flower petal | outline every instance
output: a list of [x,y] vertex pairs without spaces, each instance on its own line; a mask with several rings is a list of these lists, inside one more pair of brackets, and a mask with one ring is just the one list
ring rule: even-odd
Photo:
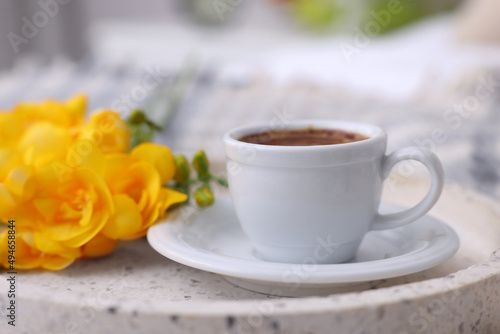
[[125,194],[114,195],[113,197],[115,208],[116,209],[115,214],[111,217],[102,230],[103,235],[112,239],[122,239],[134,234],[141,229],[142,223],[142,217],[135,201]]
[[99,234],[82,246],[82,257],[99,257],[107,255],[111,253],[115,248],[117,244],[117,241],[104,236],[101,234]]
[[0,182],[2,182],[7,176],[10,171],[14,168],[18,166],[22,165],[22,159],[21,155],[17,149],[13,147],[14,148],[0,148]]
[[54,221],[54,218],[58,211],[60,206],[60,203],[57,199],[53,198],[38,198],[34,199],[33,203],[39,213],[46,221],[50,221],[50,222]]
[[5,184],[11,193],[17,197],[21,201],[25,201],[29,199],[34,195],[35,189],[35,185],[32,179],[32,176],[34,172],[33,168],[26,166],[21,166],[11,170],[6,179]]
[[64,157],[71,142],[71,139],[67,129],[55,125],[47,122],[38,122],[31,126],[24,134],[21,140],[19,147],[21,151],[25,152],[24,157],[25,164],[31,165],[38,168],[59,158]]
[[42,232],[34,232],[33,235],[36,248],[40,251],[44,253],[51,254],[55,254],[59,255],[63,257],[72,259],[77,258],[81,256],[81,252],[79,248],[73,248],[67,247],[62,244],[51,239],[45,234]]
[[127,123],[121,119],[119,114],[113,111],[107,110],[103,110],[93,114],[88,122],[84,126],[80,134],[80,139],[90,140],[105,153],[123,153],[128,152],[130,146],[131,132]]
[[52,256],[44,262],[41,266],[42,268],[55,271],[57,270],[61,270],[67,267],[73,263],[75,259],[69,258],[60,257],[56,256]]
[[96,172],[101,175],[104,173],[106,159],[103,153],[95,144],[88,140],[79,139],[70,147],[66,156],[66,164],[71,168],[82,167],[86,167]]
[[82,122],[87,108],[87,98],[84,94],[80,94],[74,96],[67,100],[65,104],[74,123],[74,124],[78,124]]
[[0,183],[0,217],[4,218],[9,216],[12,211],[16,206],[16,203],[12,195],[9,191],[6,185],[2,183]]
[[82,227],[77,224],[71,223],[62,224],[55,226],[46,226],[45,231],[55,240],[60,240],[66,247],[80,247],[89,241],[101,231],[110,215],[108,212],[96,212],[93,216],[90,222],[86,226]]
[[138,238],[143,236],[147,234],[147,229],[158,221],[158,219],[163,218],[166,210],[172,205],[177,203],[181,203],[187,200],[187,195],[167,188],[161,188],[158,202],[147,212],[143,212],[144,221],[142,230],[132,236],[128,239],[133,239]]
[[131,152],[131,156],[144,161],[148,162],[153,165],[160,175],[161,179],[161,184],[164,185],[171,179],[172,179],[175,173],[175,167],[174,158],[172,153],[168,147],[159,145],[152,143],[143,143],[134,148]]

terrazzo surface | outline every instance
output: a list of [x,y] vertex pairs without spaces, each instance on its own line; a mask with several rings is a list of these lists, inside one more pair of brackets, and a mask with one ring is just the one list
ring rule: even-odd
[[[203,147],[217,163],[214,170],[223,171],[222,133],[233,126],[250,122],[323,117],[373,122],[384,127],[389,135],[389,151],[408,145],[430,146],[443,161],[447,178],[445,192],[431,214],[453,226],[461,240],[460,250],[451,259],[429,270],[411,275],[374,282],[369,290],[299,298],[279,298],[256,293],[233,286],[221,276],[180,265],[156,253],[144,239],[124,244],[112,255],[102,259],[81,261],[60,272],[37,272],[19,273],[17,284],[18,319],[16,327],[8,326],[5,311],[0,318],[0,333],[56,333],[270,333],[398,333],[500,333],[500,198],[498,114],[499,96],[497,92],[468,113],[452,114],[452,104],[469,102],[480,82],[478,78],[492,76],[489,71],[472,75],[451,97],[431,107],[423,105],[389,105],[375,100],[344,97],[344,91],[297,84],[280,91],[267,82],[246,86],[218,82],[213,75],[200,76],[194,84],[194,93],[187,97],[164,135],[159,140],[170,145],[174,151],[188,153]],[[66,98],[73,86],[61,81],[61,71],[70,71],[85,79],[80,89],[86,89],[92,97],[92,108],[110,105],[114,97],[128,91],[142,78],[142,73],[126,66],[109,70],[104,66],[60,64],[45,68],[36,64],[14,73],[4,74],[0,83],[11,88],[0,95],[0,108],[10,108],[15,101],[48,97]],[[425,171],[417,170],[409,178],[401,171],[391,176],[393,188],[386,189],[384,196],[387,200],[404,205],[413,205],[426,192]],[[2,271],[0,283],[0,309],[7,308],[7,282]],[[26,92],[27,81],[41,89]],[[455,116],[452,123],[444,116]],[[443,132],[445,136],[434,136]]]
[[[493,245],[500,243],[500,206],[489,199],[458,186],[448,185],[440,202],[433,211],[433,215],[445,220],[456,229],[462,241],[461,248],[454,257],[439,266],[420,273],[380,281],[369,290],[341,293],[328,296],[314,296],[299,298],[281,298],[251,292],[232,285],[219,275],[198,270],[178,264],[156,253],[144,239],[122,244],[116,252],[104,259],[80,261],[62,272],[30,272],[19,274],[17,286],[19,311],[18,327],[2,329],[2,333],[82,333],[90,330],[94,333],[163,333],[165,328],[170,333],[319,333],[335,326],[340,332],[369,333],[455,333],[498,333],[500,329],[500,250],[494,253]],[[412,202],[427,188],[423,182],[409,182],[398,187],[398,196],[389,191],[385,198],[398,202]],[[0,308],[6,307],[6,297],[0,295]],[[2,281],[0,289],[7,289],[6,284]],[[450,205],[457,208],[450,214]]]

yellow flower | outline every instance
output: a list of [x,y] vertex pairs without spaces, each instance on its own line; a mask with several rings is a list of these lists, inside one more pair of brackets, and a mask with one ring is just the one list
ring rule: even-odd
[[104,173],[104,178],[110,189],[116,209],[115,214],[108,222],[102,231],[104,235],[113,239],[134,239],[145,235],[148,227],[154,224],[158,219],[163,217],[167,208],[176,203],[182,202],[188,199],[186,195],[162,186],[175,174],[175,167],[173,157],[169,149],[163,146],[149,143],[145,143],[134,148],[130,155],[122,154],[113,154],[106,157],[106,167]]
[[[35,243],[35,241],[32,233],[26,231],[24,232],[17,232],[15,242],[15,260],[14,265],[15,269],[29,269],[42,268],[52,270],[60,270],[70,265],[80,255],[80,251],[77,249],[72,252],[59,253],[46,253],[40,250]],[[4,230],[0,235],[0,254],[1,258],[0,262],[5,268],[9,268],[7,248],[6,246],[8,241],[8,230]]]
[[84,119],[85,113],[87,106],[87,98],[83,95],[76,95],[65,102],[61,102],[53,100],[48,100],[41,103],[24,103],[17,105],[13,112],[14,116],[22,120],[23,123],[26,129],[33,124],[42,121],[63,127],[68,129],[72,129],[81,125]]
[[[71,264],[75,259],[103,256],[112,252],[119,240],[134,239],[145,235],[148,227],[157,222],[171,205],[185,201],[187,195],[168,189],[165,184],[175,176],[174,158],[167,147],[149,143],[139,145],[129,153],[131,136],[130,128],[117,112],[105,110],[96,113],[85,123],[84,116],[87,102],[85,96],[77,96],[65,102],[47,101],[37,104],[22,103],[10,112],[0,113],[0,221],[6,222],[10,219],[16,220],[16,269],[43,268],[53,270],[59,270]],[[0,266],[8,267],[8,230],[0,228]]]
[[[59,175],[53,164],[63,162],[55,161],[38,169],[26,165],[13,168],[5,178],[4,182],[0,183],[0,218],[6,221],[11,217],[15,217],[18,230],[22,236],[19,243],[21,251],[17,253],[16,260],[22,264],[18,267],[27,269],[39,267],[50,269],[59,269],[68,265],[76,258],[110,252],[112,248],[102,242],[96,242],[96,237],[109,219],[114,213],[114,205],[109,189],[102,178],[95,170],[103,170],[104,157],[98,149],[94,148],[93,153],[88,155],[78,167],[72,168],[67,167],[63,176]],[[0,248],[5,248],[6,244],[0,244]],[[86,248],[81,247],[89,243]],[[94,245],[95,249],[88,249]],[[71,147],[69,152],[75,149]]]
[[23,136],[33,125],[37,125],[41,122],[53,125],[57,128],[64,128],[74,137],[77,133],[83,121],[87,104],[86,97],[82,95],[77,95],[63,103],[51,100],[40,103],[24,103],[17,105],[13,111],[4,111],[0,112],[0,148],[5,147],[11,147],[17,145]]
[[[62,246],[72,248],[80,247],[89,241],[101,231],[107,221],[114,214],[114,205],[108,188],[101,177],[94,171],[84,166],[70,170],[63,180],[59,179],[56,173],[49,165],[41,169],[34,177],[36,188],[32,199],[19,207],[33,212],[31,219],[36,222],[35,240],[48,240],[53,241]],[[47,247],[52,246],[47,243]]]
[[103,110],[92,115],[89,121],[82,128],[78,138],[79,141],[89,141],[101,149],[103,153],[123,153],[128,152],[130,146],[131,132],[126,122],[121,119],[119,114],[113,111]]
[[149,143],[144,143],[134,148],[130,154],[133,157],[143,161],[151,163],[155,169],[159,172],[161,180],[161,184],[164,185],[170,180],[174,177],[176,168],[174,162],[174,158],[169,148],[160,145]]
[[20,165],[29,165],[38,168],[56,159],[64,158],[68,148],[74,140],[84,116],[86,105],[86,100],[85,96],[78,95],[63,103],[51,100],[36,104],[23,103],[18,105],[12,112],[0,112],[0,183],[4,179],[9,171],[13,168]]
[[66,128],[45,121],[41,121],[34,124],[27,129],[21,138],[17,148],[22,154],[24,164],[39,168],[57,159],[64,158],[72,142],[70,131]]

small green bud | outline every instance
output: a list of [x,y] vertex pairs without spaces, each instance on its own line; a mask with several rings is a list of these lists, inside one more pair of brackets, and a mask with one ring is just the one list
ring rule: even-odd
[[199,150],[195,155],[193,159],[193,166],[194,168],[197,172],[200,180],[205,181],[210,179],[209,164],[209,162],[203,150]]
[[175,181],[179,184],[183,185],[187,183],[189,181],[190,175],[191,172],[189,163],[185,156],[181,155],[178,155],[174,157],[174,162],[176,167],[176,171],[174,177]]
[[195,191],[194,196],[197,203],[200,207],[202,207],[211,206],[214,202],[214,196],[210,189],[206,186],[199,188]]
[[145,113],[141,110],[134,110],[129,117],[129,123],[137,125],[140,124],[147,122],[147,118]]

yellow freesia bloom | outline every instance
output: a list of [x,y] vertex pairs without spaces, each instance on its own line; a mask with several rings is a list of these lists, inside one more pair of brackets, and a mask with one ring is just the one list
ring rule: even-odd
[[40,103],[23,103],[18,105],[11,111],[4,111],[0,112],[0,147],[11,147],[17,144],[23,135],[31,126],[40,122],[48,123],[66,129],[74,136],[77,132],[78,128],[82,125],[84,118],[87,102],[86,97],[82,95],[77,95],[65,102],[59,102],[50,100]]
[[[16,233],[15,254],[15,269],[29,269],[42,268],[52,270],[60,270],[70,265],[76,258],[80,256],[80,251],[77,249],[71,252],[56,254],[58,253],[46,253],[40,250],[35,244],[33,234],[28,231]],[[9,268],[6,247],[1,247],[0,254],[1,257],[0,262],[5,268]],[[8,230],[4,230],[0,235],[0,245],[7,245]]]
[[132,150],[130,154],[134,158],[151,163],[159,173],[161,180],[161,184],[164,185],[175,176],[175,167],[174,158],[172,153],[169,148],[159,145],[151,143],[144,143],[139,145]]
[[126,122],[121,119],[119,114],[113,111],[104,110],[93,114],[88,122],[82,128],[78,137],[78,140],[83,141],[89,141],[102,150],[103,153],[127,153],[130,147],[131,133],[130,129]]
[[[138,238],[146,234],[147,228],[163,217],[169,206],[187,200],[187,195],[168,189],[165,185],[175,174],[174,156],[167,147],[149,143],[139,145],[129,153],[131,132],[127,124],[116,112],[105,110],[95,113],[85,123],[84,116],[87,102],[85,96],[77,96],[65,102],[49,101],[37,104],[20,104],[12,112],[0,113],[0,221],[16,220],[16,269],[42,268],[56,270],[64,268],[78,258],[103,256],[113,251],[118,241]],[[0,265],[7,267],[7,248],[8,230],[0,230]]]
[[52,167],[48,166],[41,169],[35,177],[36,189],[32,200],[25,204],[35,208],[31,219],[37,222],[37,229],[39,233],[34,236],[55,241],[64,246],[74,248],[81,247],[99,233],[108,220],[114,213],[114,207],[111,195],[103,179],[94,171],[85,167],[78,167],[70,171],[64,180],[58,179],[56,174]]
[[39,168],[57,159],[65,157],[68,148],[72,143],[71,135],[68,129],[45,121],[41,121],[32,125],[26,130],[21,138],[17,148],[22,154],[24,164]]
[[61,102],[53,100],[48,100],[41,103],[21,103],[16,106],[13,112],[14,116],[21,120],[26,128],[37,122],[43,121],[57,125],[68,129],[72,129],[81,125],[84,119],[87,106],[87,98],[83,95],[76,95],[65,102]]
[[145,143],[134,148],[130,154],[114,154],[106,156],[106,167],[104,173],[104,178],[109,187],[113,197],[114,204],[117,209],[114,216],[109,220],[103,230],[103,234],[113,239],[134,239],[145,235],[148,227],[154,224],[158,219],[163,217],[167,208],[174,204],[187,200],[187,195],[162,186],[172,178],[175,172],[175,166],[172,154],[166,147],[150,143]]
[[[63,179],[59,178],[56,172],[50,164],[38,169],[27,166],[15,167],[0,186],[0,216],[5,222],[11,217],[15,217],[17,229],[17,236],[23,236],[21,241],[16,244],[16,263],[21,263],[20,268],[29,268],[41,267],[49,269],[58,269],[70,264],[73,260],[82,256],[82,246],[94,239],[114,213],[114,206],[109,189],[100,175],[85,165],[69,170]],[[7,244],[0,244],[1,249]]]

